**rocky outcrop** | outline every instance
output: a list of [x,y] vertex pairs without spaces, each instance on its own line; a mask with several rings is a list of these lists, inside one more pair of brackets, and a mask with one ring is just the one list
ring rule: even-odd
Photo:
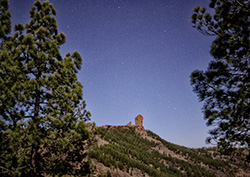
[[135,126],[135,132],[143,136],[146,136],[147,135],[146,131],[143,126],[136,126],[135,124],[134,128]]
[[96,168],[95,173],[94,171],[95,175],[93,176],[97,176],[97,174],[107,174],[108,170],[109,172],[110,173],[112,177],[129,177],[133,176],[140,177],[149,177],[149,175],[148,174],[144,172],[144,174],[140,169],[134,168],[130,168],[126,171],[123,171],[118,168],[113,168],[107,167],[103,164],[99,162],[95,159],[91,159],[93,164],[95,164]]
[[134,127],[135,127],[135,129],[136,133],[141,134],[139,135],[145,136],[147,135],[146,131],[143,126],[143,116],[139,114],[135,119],[135,125],[132,125],[132,124],[131,120],[128,124],[119,126],[105,125],[101,126],[101,127],[106,129],[119,128],[130,129]]
[[139,114],[135,119],[135,125],[138,126],[143,126],[143,116]]
[[104,125],[100,127],[103,128],[107,129],[118,128],[122,128],[129,129],[134,126],[124,125],[118,126],[108,125]]
[[132,122],[131,121],[127,124],[125,125],[127,126],[132,126]]

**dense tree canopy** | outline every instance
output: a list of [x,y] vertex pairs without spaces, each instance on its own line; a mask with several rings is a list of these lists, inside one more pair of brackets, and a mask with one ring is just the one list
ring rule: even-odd
[[11,28],[10,21],[11,14],[10,13],[8,10],[8,0],[0,0],[0,40],[3,39],[5,39],[7,34],[10,33]]
[[210,53],[214,58],[209,65],[207,71],[194,71],[191,75],[191,82],[194,91],[198,96],[200,100],[204,103],[203,109],[205,117],[208,126],[214,126],[215,128],[210,131],[211,137],[208,138],[208,141],[215,140],[218,144],[218,146],[227,149],[235,147],[250,147],[250,0],[212,0],[210,6],[214,11],[214,13],[207,13],[205,8],[202,8],[198,6],[194,8],[194,13],[192,17],[194,27],[204,34],[216,36],[212,44]]
[[59,48],[65,41],[65,34],[57,32],[57,25],[55,17],[56,11],[51,3],[47,1],[43,2],[36,0],[30,11],[30,20],[26,25],[19,24],[15,25],[15,33],[11,37],[6,37],[10,30],[10,14],[8,10],[8,0],[0,0],[0,36],[1,40],[0,49],[0,129],[0,176],[41,176],[48,175],[52,176],[59,175],[79,175],[83,176],[89,173],[89,163],[86,159],[86,142],[89,137],[89,132],[84,121],[89,120],[90,114],[85,108],[85,103],[82,97],[82,85],[77,79],[77,73],[81,68],[82,60],[78,52],[68,53],[64,59],[60,54]]

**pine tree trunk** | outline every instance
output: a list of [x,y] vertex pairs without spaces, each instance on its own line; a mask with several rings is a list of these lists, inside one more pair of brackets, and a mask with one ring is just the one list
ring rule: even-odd
[[[37,140],[37,136],[35,133],[35,137],[33,141],[32,147],[32,151],[31,156],[32,154],[31,161],[31,162],[33,170],[34,175],[38,176],[37,175],[37,166],[38,168],[37,162],[38,162],[37,158],[37,154],[39,147],[38,149],[39,145]],[[39,85],[37,85],[36,92],[36,98],[34,112],[33,123],[33,127],[35,131],[38,127],[38,120],[40,104],[40,89]]]

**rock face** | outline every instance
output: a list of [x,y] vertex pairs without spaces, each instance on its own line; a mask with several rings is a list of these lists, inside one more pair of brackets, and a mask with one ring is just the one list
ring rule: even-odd
[[134,127],[135,128],[135,132],[143,136],[146,136],[147,135],[146,131],[143,126],[143,116],[139,114],[135,119],[135,125],[132,125],[132,122],[129,122],[128,124],[120,126],[104,125],[100,127],[107,129],[108,130],[114,128],[119,128],[130,129]]
[[125,126],[132,126],[132,122],[131,121]]
[[143,116],[139,114],[135,119],[135,125],[138,126],[143,126]]
[[146,136],[147,134],[147,133],[143,126],[135,126],[135,132],[143,136]]

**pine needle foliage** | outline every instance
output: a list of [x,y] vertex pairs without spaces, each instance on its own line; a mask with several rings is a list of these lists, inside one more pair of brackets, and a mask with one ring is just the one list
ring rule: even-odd
[[[97,134],[102,136],[100,137],[110,143],[97,147],[93,147],[89,153],[90,157],[95,159],[99,162],[112,169],[117,168],[128,173],[132,173],[133,169],[138,169],[144,174],[157,177],[160,176],[208,176],[216,176],[215,171],[218,169],[222,171],[225,169],[230,170],[229,165],[219,160],[215,160],[208,154],[200,155],[197,150],[196,150],[173,144],[168,142],[164,140],[154,133],[148,130],[147,131],[148,136],[153,138],[161,143],[175,154],[179,154],[180,156],[184,156],[186,160],[176,158],[171,156],[167,154],[161,153],[154,148],[160,144],[156,142],[148,140],[149,139],[143,137],[136,133],[134,128],[129,129],[117,128],[113,128],[108,130],[104,128],[97,128]],[[201,162],[202,163],[209,167],[211,170],[205,168],[200,166]]]
[[0,40],[6,39],[7,36],[6,35],[10,33],[11,29],[11,24],[10,20],[11,14],[8,9],[9,6],[8,1],[9,0],[0,0]]
[[[216,142],[219,147],[221,147],[224,153],[232,152],[236,146],[237,148],[241,147],[250,148],[250,0],[211,0],[210,7],[215,12],[211,13],[206,12],[206,9],[198,6],[194,8],[194,12],[192,16],[193,27],[206,35],[216,37],[212,44],[210,52],[214,59],[210,63],[206,71],[201,71],[197,70],[191,73],[191,84],[195,93],[204,104],[203,106],[204,116],[208,126],[212,126],[215,128],[210,131],[210,137],[206,140],[209,142]],[[250,154],[247,159],[250,160]]]
[[78,52],[69,53],[63,58],[60,53],[59,48],[65,41],[65,35],[57,30],[56,11],[52,4],[47,1],[36,0],[30,11],[30,21],[24,25],[20,24],[16,24],[14,28],[15,32],[12,36],[8,36],[10,29],[10,14],[7,0],[0,0],[0,37],[1,41],[0,48],[0,128],[0,176],[60,176],[65,175],[82,176],[87,175],[90,171],[89,161],[86,158],[86,144],[90,134],[84,121],[89,120],[90,114],[85,108],[86,105],[83,99],[81,83],[77,80],[77,72],[81,69],[82,59]]

